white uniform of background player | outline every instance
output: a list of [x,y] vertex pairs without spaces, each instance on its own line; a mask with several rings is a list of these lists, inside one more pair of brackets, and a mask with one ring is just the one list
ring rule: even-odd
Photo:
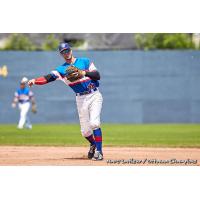
[[[76,96],[76,100],[79,117],[81,128],[81,132],[84,137],[90,142],[90,149],[88,153],[88,158],[95,160],[103,160],[102,145],[102,134],[100,126],[100,116],[102,105],[103,99],[101,94],[99,91],[99,85],[100,75],[95,66],[93,62],[92,62],[87,58],[75,58],[72,53],[72,51],[68,43],[61,43],[59,46],[59,51],[61,55],[62,55],[66,62],[56,68],[49,74],[45,76],[30,80],[28,83],[30,87],[34,84],[38,85],[42,85],[57,80],[63,81],[66,85],[70,86],[73,91],[75,92]],[[76,67],[81,71],[82,78],[72,82],[69,81],[66,76],[67,74],[67,69],[72,65]]]
[[32,125],[28,116],[28,112],[30,108],[31,104],[35,106],[35,102],[34,98],[33,93],[27,86],[26,88],[26,82],[27,84],[28,80],[25,76],[21,81],[20,84],[20,88],[15,92],[13,101],[12,106],[14,108],[15,108],[17,103],[20,111],[20,117],[17,128],[21,129],[25,127],[31,129],[32,127]]

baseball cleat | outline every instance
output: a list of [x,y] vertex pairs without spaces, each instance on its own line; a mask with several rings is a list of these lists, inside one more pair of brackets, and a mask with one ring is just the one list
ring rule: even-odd
[[96,161],[103,160],[103,153],[99,151],[96,151],[92,159],[92,160]]
[[88,159],[92,159],[95,153],[96,145],[94,144],[95,145],[90,145],[90,148],[88,154]]

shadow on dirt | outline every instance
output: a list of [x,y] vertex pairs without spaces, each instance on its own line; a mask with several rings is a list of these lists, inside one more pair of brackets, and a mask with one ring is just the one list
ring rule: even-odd
[[68,158],[62,158],[65,160],[90,160],[86,157],[70,157]]

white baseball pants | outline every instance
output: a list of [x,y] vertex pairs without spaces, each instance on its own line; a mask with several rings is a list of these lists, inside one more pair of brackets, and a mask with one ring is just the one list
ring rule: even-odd
[[21,129],[25,126],[24,125],[28,128],[32,128],[32,126],[29,119],[27,115],[30,108],[30,102],[26,102],[24,103],[20,103],[18,104],[20,112],[20,117],[18,125],[18,128]]
[[90,94],[80,96],[76,96],[76,100],[79,117],[81,129],[81,132],[84,137],[87,137],[93,134],[93,130],[100,128],[100,117],[103,100],[101,93],[98,90]]

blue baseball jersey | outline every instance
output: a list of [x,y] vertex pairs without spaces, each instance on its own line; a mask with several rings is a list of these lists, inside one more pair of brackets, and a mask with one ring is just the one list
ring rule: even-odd
[[[81,93],[99,87],[99,81],[95,81],[90,78],[85,76],[78,80],[73,82],[71,82],[65,77],[67,68],[72,65],[65,62],[65,63],[57,67],[55,70],[51,71],[52,76],[58,80],[59,80],[63,81],[66,85],[70,86],[75,93]],[[93,62],[89,62],[91,61],[87,58],[76,58],[75,62],[73,63],[73,67],[74,66],[81,70],[88,71],[93,71],[97,70]]]
[[18,89],[15,93],[15,98],[17,98],[19,103],[29,102],[30,100],[33,96],[33,92],[29,90],[29,88],[20,89],[22,88]]

